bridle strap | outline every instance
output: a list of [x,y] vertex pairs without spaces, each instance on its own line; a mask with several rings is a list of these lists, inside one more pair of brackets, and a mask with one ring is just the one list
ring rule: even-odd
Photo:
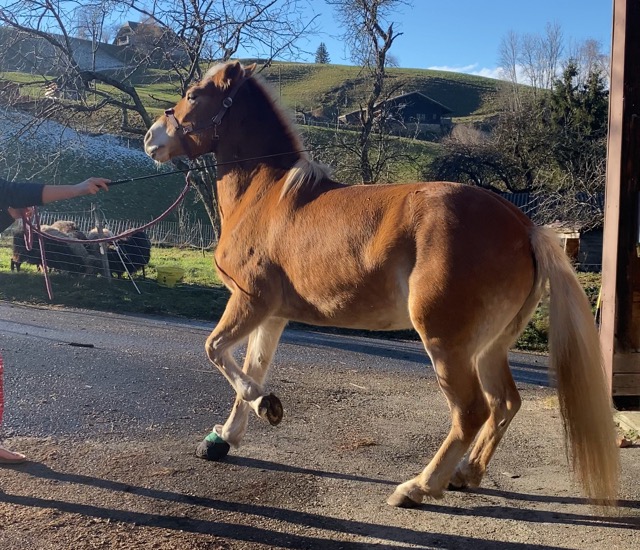
[[169,122],[173,125],[177,132],[178,138],[185,152],[190,159],[196,158],[191,153],[189,141],[186,137],[189,134],[196,134],[212,128],[215,128],[213,139],[219,139],[217,128],[221,123],[225,115],[233,104],[233,99],[237,92],[248,78],[242,76],[230,90],[227,96],[223,99],[221,108],[208,124],[198,127],[188,127],[181,124],[175,116],[175,112],[173,108],[165,110],[165,115]]

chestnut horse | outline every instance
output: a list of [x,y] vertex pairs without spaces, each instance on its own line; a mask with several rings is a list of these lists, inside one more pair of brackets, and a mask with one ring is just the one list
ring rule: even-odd
[[[451,410],[451,426],[447,437],[422,473],[398,486],[387,501],[394,506],[418,506],[425,497],[441,497],[446,488],[478,487],[497,446],[522,403],[508,365],[508,351],[536,309],[548,281],[550,286],[551,364],[556,381],[572,466],[590,499],[612,502],[617,492],[618,460],[608,385],[602,369],[598,335],[587,299],[553,231],[535,226],[520,210],[493,193],[470,186],[443,182],[384,185],[343,185],[332,180],[324,168],[310,160],[292,123],[251,67],[231,62],[217,65],[174,106],[152,125],[145,137],[145,152],[161,164],[184,154],[192,158],[212,151],[218,160],[217,191],[221,230],[214,263],[231,296],[221,319],[206,341],[206,354],[234,388],[237,397],[226,423],[219,425],[199,444],[196,455],[215,460],[225,456],[230,446],[239,446],[246,431],[250,409],[275,426],[284,413],[279,398],[264,391],[265,376],[288,319],[310,324],[376,330],[414,328],[420,336]],[[248,339],[243,369],[235,363],[231,351]]]

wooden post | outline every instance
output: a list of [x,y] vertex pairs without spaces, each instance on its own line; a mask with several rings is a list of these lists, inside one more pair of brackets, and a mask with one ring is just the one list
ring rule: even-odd
[[[108,249],[105,243],[100,243],[99,245],[102,262],[102,266],[103,276],[107,278],[110,285],[112,280],[108,257]],[[91,207],[94,216],[97,232],[100,239],[104,237],[104,225],[102,217],[93,203]]]
[[602,290],[602,319],[600,335],[605,364],[614,400],[633,398],[640,406],[640,258],[637,251],[640,240],[640,153],[640,72],[638,68],[640,61],[640,36],[637,31],[640,26],[640,2],[632,0],[614,0],[609,122],[603,251]]

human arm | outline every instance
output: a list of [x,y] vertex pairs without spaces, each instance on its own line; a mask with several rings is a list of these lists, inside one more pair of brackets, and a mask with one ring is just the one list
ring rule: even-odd
[[108,184],[110,180],[103,178],[92,177],[80,183],[73,185],[45,185],[42,191],[41,203],[46,204],[57,201],[67,199],[98,193],[101,189],[108,191]]
[[100,189],[108,190],[109,179],[92,177],[82,182],[74,185],[48,185],[37,183],[19,183],[0,180],[0,209],[5,209],[11,207],[15,209],[24,208],[30,206],[47,204],[53,202],[97,193]]
[[56,201],[97,193],[100,189],[108,190],[108,184],[110,180],[103,178],[97,178],[93,177],[75,185],[48,185],[37,183],[17,183],[0,179],[0,231],[9,226],[13,221],[21,216],[23,209],[30,206],[47,204]]

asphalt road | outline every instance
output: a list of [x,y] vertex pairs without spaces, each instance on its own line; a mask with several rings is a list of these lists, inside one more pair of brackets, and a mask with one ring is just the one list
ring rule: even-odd
[[[7,411],[5,430],[10,434],[39,436],[56,435],[91,435],[97,422],[124,429],[129,434],[139,433],[154,425],[162,425],[163,429],[183,429],[186,417],[203,428],[224,417],[233,395],[227,383],[209,363],[204,352],[204,340],[214,326],[200,322],[114,314],[91,311],[46,308],[16,305],[0,302],[0,332],[6,368],[8,399],[11,404]],[[276,378],[281,367],[294,364],[301,370],[366,365],[368,369],[380,372],[391,371],[410,372],[425,376],[433,376],[426,354],[419,342],[394,341],[299,330],[287,330],[283,336],[271,370]],[[547,385],[546,356],[513,353],[511,362],[516,380],[542,386]]]
[[0,302],[0,345],[5,362],[6,411],[3,432],[11,447],[25,451],[34,462],[18,467],[0,469],[0,546],[3,550],[87,548],[160,549],[259,549],[478,548],[519,549],[567,548],[624,549],[637,547],[640,503],[640,447],[624,450],[621,504],[614,517],[605,516],[585,502],[567,469],[554,391],[546,386],[546,357],[514,353],[511,364],[525,403],[493,460],[480,490],[450,493],[415,510],[399,510],[384,504],[395,485],[416,474],[438,447],[448,429],[448,411],[422,348],[417,342],[391,341],[298,330],[285,331],[266,387],[282,399],[286,416],[277,428],[253,418],[242,446],[220,464],[195,459],[194,448],[211,427],[226,418],[234,396],[225,379],[207,362],[202,345],[212,326],[197,322],[64,309],[29,307]]

